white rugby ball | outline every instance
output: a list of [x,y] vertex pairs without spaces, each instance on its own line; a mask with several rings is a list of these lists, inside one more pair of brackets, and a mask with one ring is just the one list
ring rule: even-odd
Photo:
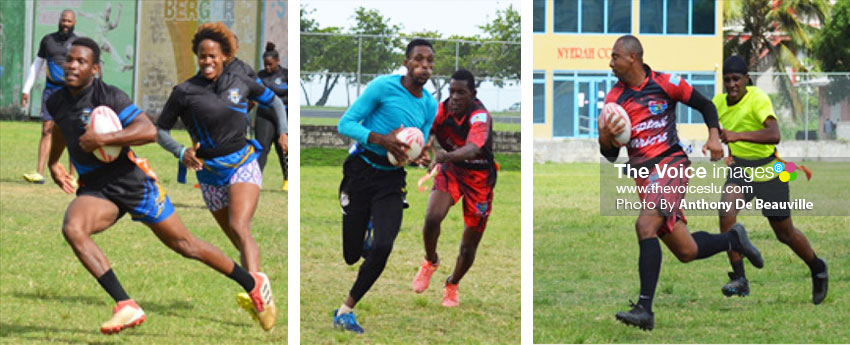
[[624,131],[615,137],[612,143],[617,147],[620,147],[627,144],[631,137],[631,123],[628,114],[624,108],[616,103],[606,103],[603,108],[599,117],[599,128],[606,126],[607,123],[612,123],[616,124],[620,122],[624,122]]
[[397,139],[409,145],[409,147],[406,151],[406,156],[402,162],[397,161],[393,154],[388,151],[387,156],[390,163],[395,166],[400,166],[413,159],[416,159],[421,154],[422,148],[424,145],[424,135],[417,127],[405,127],[396,135]]
[[[91,112],[89,125],[90,129],[99,134],[103,134],[115,132],[122,130],[123,127],[116,113],[110,108],[106,106],[98,106]],[[103,146],[96,149],[92,152],[98,160],[109,163],[115,160],[119,155],[122,149],[120,146]]]

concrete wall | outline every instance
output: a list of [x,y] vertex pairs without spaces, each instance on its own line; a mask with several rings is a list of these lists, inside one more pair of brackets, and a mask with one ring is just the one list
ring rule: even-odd
[[[57,31],[57,25],[63,9],[72,9],[76,14],[75,35],[83,37],[89,37],[101,45],[101,68],[103,81],[120,89],[132,97],[133,93],[133,82],[136,52],[136,0],[89,1],[71,0],[39,0],[35,2],[31,54],[33,61],[37,54],[41,40],[44,36]],[[29,115],[37,117],[41,110],[41,98],[45,83],[45,78],[43,73],[40,78],[36,78],[30,97]],[[27,72],[32,61],[22,63]]]
[[199,25],[208,22],[222,22],[239,37],[239,48],[237,56],[250,65],[256,65],[259,47],[260,31],[259,21],[260,3],[248,0],[231,0],[212,2],[205,2],[194,0],[167,0],[163,1],[142,1],[139,21],[143,24],[139,37],[139,49],[141,53],[139,59],[136,102],[140,108],[153,114],[158,114],[164,105],[173,87],[194,75],[197,71],[197,60],[191,48],[191,40]]
[[[552,139],[550,140],[535,140],[533,146],[534,154],[533,158],[535,163],[544,163],[548,162],[559,163],[590,162],[599,162],[601,157],[596,139]],[[778,145],[777,149],[781,157],[814,159],[834,157],[850,157],[850,143],[843,141],[787,141]],[[682,142],[692,150],[687,154],[691,157],[705,157],[701,152],[704,141],[683,140]],[[621,149],[620,156],[626,157],[626,149]]]
[[[173,86],[189,78],[197,72],[196,58],[191,50],[191,39],[199,25],[206,22],[222,22],[238,35],[240,46],[237,56],[256,69],[262,68],[261,57],[266,41],[274,42],[281,57],[281,64],[286,67],[288,62],[287,36],[288,0],[102,0],[94,1],[72,0],[37,0],[30,2],[15,0],[0,0],[0,93],[0,114],[8,115],[20,108],[20,92],[26,72],[33,60],[27,54],[34,56],[43,35],[55,31],[61,9],[70,8],[78,12],[75,32],[79,35],[91,37],[100,43],[110,47],[110,52],[103,52],[105,81],[124,90],[140,108],[155,116],[160,112]],[[28,114],[38,114],[40,110],[40,97],[44,82],[43,73],[33,88]],[[34,8],[28,18],[26,7],[28,4]],[[30,34],[33,42],[26,41]]]
[[[327,148],[348,148],[354,141],[337,133],[337,126],[324,126],[302,125],[300,128],[300,133],[301,147],[306,148],[324,147]],[[521,141],[520,132],[494,132],[494,151],[498,153],[519,153],[521,150]]]

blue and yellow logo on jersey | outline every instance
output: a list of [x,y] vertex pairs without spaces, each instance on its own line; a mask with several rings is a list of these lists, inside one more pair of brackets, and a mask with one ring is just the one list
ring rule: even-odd
[[239,103],[241,96],[240,98],[239,89],[237,88],[233,88],[229,90],[228,89],[229,96],[228,94],[228,98],[232,103],[237,104]]
[[662,114],[666,111],[667,107],[667,105],[666,101],[662,100],[658,101],[649,101],[648,106],[649,111],[654,115],[658,115]]

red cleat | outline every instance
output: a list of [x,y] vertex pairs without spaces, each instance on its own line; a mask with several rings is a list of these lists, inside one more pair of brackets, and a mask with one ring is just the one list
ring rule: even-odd
[[414,278],[412,285],[414,292],[418,293],[422,293],[428,288],[431,278],[433,274],[438,268],[438,264],[433,264],[426,259],[422,261],[419,270]]
[[451,284],[447,282],[444,289],[444,298],[443,296],[442,306],[447,307],[457,307],[459,304],[458,288],[458,284]]

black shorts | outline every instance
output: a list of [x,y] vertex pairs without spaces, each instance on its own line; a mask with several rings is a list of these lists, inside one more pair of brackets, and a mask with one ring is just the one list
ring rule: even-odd
[[[757,197],[761,200],[767,202],[789,202],[790,198],[790,190],[787,182],[782,182],[777,178],[764,182],[748,182],[741,178],[730,178],[726,180],[725,185],[731,184],[735,184],[739,186],[752,186],[752,190],[744,194],[745,201],[750,202],[753,198]],[[790,209],[762,209],[762,214],[772,221],[781,221],[791,216]]]
[[77,192],[77,196],[88,195],[111,201],[119,207],[119,218],[129,212],[133,220],[148,223],[158,223],[164,220],[174,213],[174,209],[165,191],[154,177],[150,176],[140,168],[134,166],[132,170],[112,178],[107,182],[96,185],[81,185]]
[[393,194],[397,194],[405,209],[409,206],[406,201],[406,172],[404,169],[386,170],[377,169],[367,162],[359,155],[350,155],[346,160],[343,167],[343,179],[340,184],[339,191],[339,201],[344,213],[351,202],[366,202],[371,203],[372,200],[376,200]]

